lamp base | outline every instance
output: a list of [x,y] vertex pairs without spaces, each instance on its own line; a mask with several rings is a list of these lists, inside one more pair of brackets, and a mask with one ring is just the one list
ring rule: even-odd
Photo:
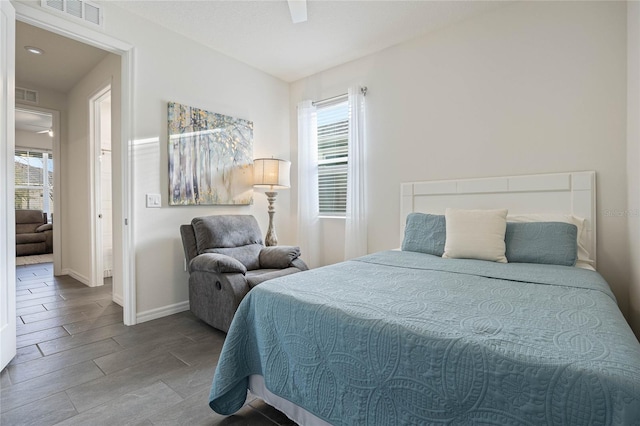
[[269,192],[264,192],[268,199],[269,207],[268,205],[269,223],[268,228],[265,239],[265,246],[277,246],[278,242],[273,222],[273,218],[275,213],[274,203],[278,192]]

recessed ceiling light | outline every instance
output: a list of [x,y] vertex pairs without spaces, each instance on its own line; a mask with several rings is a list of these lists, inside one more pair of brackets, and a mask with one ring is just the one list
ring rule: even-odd
[[37,55],[41,55],[45,53],[44,50],[41,49],[37,47],[31,46],[25,46],[24,48],[29,52]]

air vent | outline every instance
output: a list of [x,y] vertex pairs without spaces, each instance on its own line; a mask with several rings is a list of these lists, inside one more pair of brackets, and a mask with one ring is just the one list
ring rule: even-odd
[[38,92],[34,90],[24,88],[16,87],[15,90],[15,100],[25,102],[37,104],[39,100]]
[[82,0],[41,0],[42,7],[53,10],[98,26],[102,27],[103,20],[101,8],[97,4]]

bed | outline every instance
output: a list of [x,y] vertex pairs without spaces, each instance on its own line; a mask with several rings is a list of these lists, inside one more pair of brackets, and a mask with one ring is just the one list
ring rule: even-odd
[[448,259],[423,252],[391,250],[267,282],[253,289],[242,303],[232,323],[215,372],[209,402],[212,409],[222,414],[232,414],[244,405],[248,389],[301,424],[364,424],[368,425],[417,424],[576,424],[640,424],[640,345],[621,314],[609,286],[595,270],[595,172],[543,175],[402,184],[401,211],[403,232],[407,216],[417,212],[442,213],[445,207],[489,209],[501,205],[514,214],[576,215],[584,219],[582,232],[571,234],[589,255],[582,267],[531,263],[503,263],[472,259]]

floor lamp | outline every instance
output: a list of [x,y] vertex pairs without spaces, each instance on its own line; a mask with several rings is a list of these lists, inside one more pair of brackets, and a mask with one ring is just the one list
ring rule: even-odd
[[290,161],[271,158],[254,159],[254,187],[265,187],[270,189],[264,193],[267,197],[269,205],[268,207],[269,223],[265,241],[266,246],[274,246],[278,243],[273,220],[275,212],[274,204],[277,194],[273,189],[286,189],[290,187]]

